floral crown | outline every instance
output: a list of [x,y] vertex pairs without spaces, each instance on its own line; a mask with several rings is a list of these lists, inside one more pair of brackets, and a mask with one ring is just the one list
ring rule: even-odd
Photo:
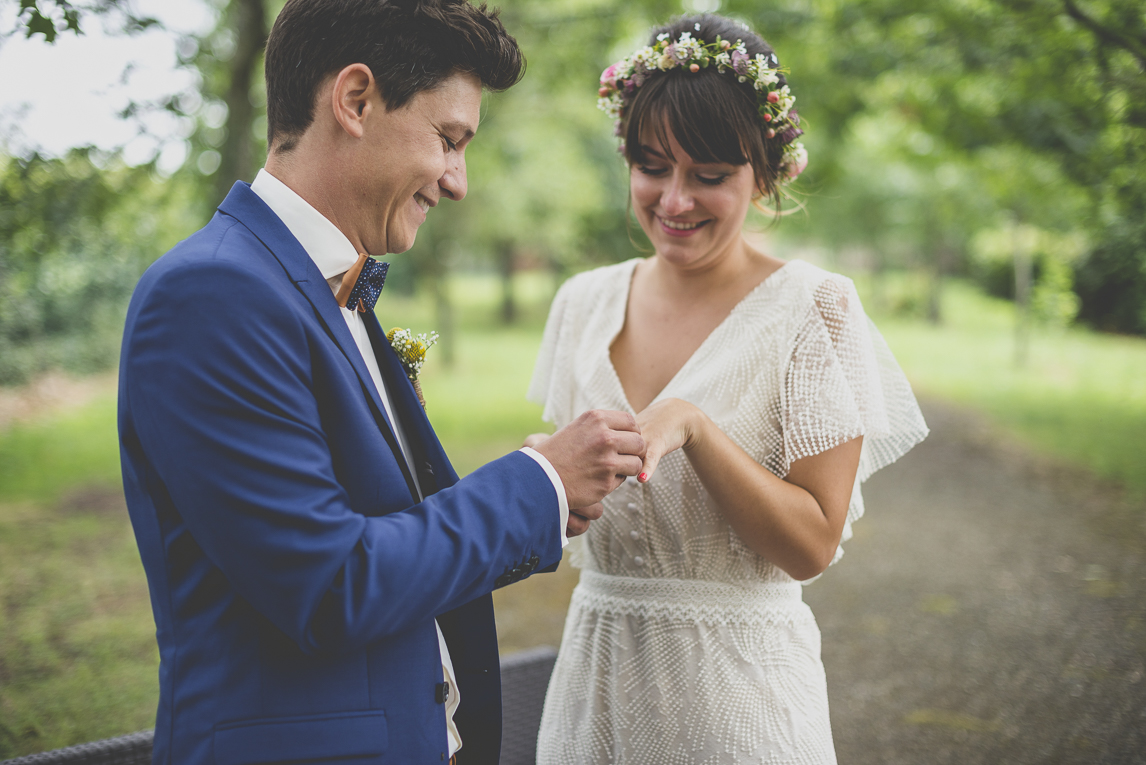
[[779,67],[775,54],[750,57],[742,40],[732,43],[717,36],[715,42],[709,43],[695,39],[686,31],[673,43],[668,32],[658,35],[656,44],[645,47],[608,67],[601,75],[598,106],[616,120],[616,135],[621,136],[623,118],[637,91],[653,74],[680,68],[695,73],[714,65],[719,73],[732,72],[740,83],[752,82],[757,94],[757,107],[760,118],[767,126],[765,134],[768,139],[777,139],[783,144],[783,157],[780,168],[781,184],[795,179],[807,166],[807,153],[802,143],[796,140],[803,132],[793,96],[786,85],[779,85],[781,75],[788,71]]

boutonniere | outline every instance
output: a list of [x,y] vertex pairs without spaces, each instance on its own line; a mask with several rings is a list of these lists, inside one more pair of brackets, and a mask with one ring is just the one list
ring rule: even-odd
[[393,349],[401,362],[407,377],[410,381],[423,408],[426,406],[419,380],[419,374],[425,359],[426,352],[438,341],[439,337],[438,332],[422,333],[415,336],[410,330],[396,327],[388,332],[386,336]]

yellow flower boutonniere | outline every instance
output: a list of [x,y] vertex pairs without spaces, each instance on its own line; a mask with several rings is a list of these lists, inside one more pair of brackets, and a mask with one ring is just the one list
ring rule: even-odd
[[419,380],[419,374],[425,359],[426,352],[439,340],[438,332],[422,333],[415,336],[410,330],[396,327],[387,332],[387,339],[401,362],[407,376],[413,386],[419,401],[425,409],[425,402]]

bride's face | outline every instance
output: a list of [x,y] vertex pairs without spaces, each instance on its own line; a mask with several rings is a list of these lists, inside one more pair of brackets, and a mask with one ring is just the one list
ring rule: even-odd
[[631,165],[630,180],[633,210],[661,259],[685,268],[702,268],[718,261],[728,254],[741,239],[741,232],[755,188],[755,180],[751,165],[701,164],[692,160],[669,131],[667,147],[662,145],[651,129],[641,136],[645,163]]

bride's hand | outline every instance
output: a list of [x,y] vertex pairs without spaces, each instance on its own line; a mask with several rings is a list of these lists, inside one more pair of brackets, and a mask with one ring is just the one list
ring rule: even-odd
[[523,443],[523,447],[535,448],[542,443],[550,438],[550,434],[540,433],[533,433],[526,437]]
[[697,407],[683,400],[671,398],[654,403],[637,415],[637,422],[646,445],[646,451],[641,474],[637,477],[640,482],[647,482],[655,471],[661,458],[677,449],[689,447],[696,441],[698,425],[705,416]]

